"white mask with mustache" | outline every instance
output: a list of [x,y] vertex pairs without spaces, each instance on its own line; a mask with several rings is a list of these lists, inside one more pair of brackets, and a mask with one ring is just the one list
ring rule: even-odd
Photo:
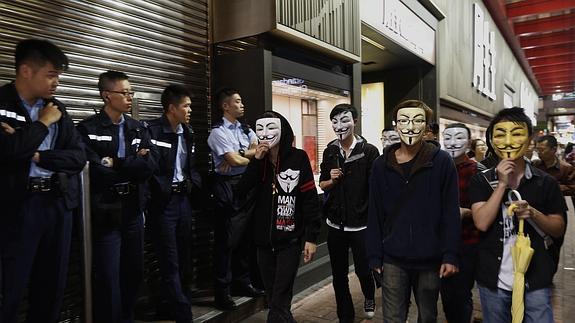
[[268,143],[270,149],[275,146],[280,142],[281,136],[281,120],[278,118],[261,118],[256,121],[256,135],[260,143]]
[[332,127],[339,141],[343,141],[348,138],[352,133],[353,135],[355,125],[352,113],[350,111],[346,111],[336,115],[331,119],[332,123]]
[[446,151],[455,159],[463,155],[467,151],[469,143],[469,137],[467,129],[459,127],[455,127],[451,128],[446,128],[443,133],[443,143]]
[[420,108],[400,108],[397,113],[396,127],[399,134],[402,142],[409,146],[414,145],[421,141],[425,131],[426,127],[426,117],[424,109]]

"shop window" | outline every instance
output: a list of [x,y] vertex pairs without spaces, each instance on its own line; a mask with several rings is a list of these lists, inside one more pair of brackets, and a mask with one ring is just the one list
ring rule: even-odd
[[312,84],[302,79],[281,77],[277,76],[272,84],[272,109],[286,117],[293,129],[295,137],[294,143],[296,147],[304,150],[308,155],[317,185],[318,183],[323,151],[329,142],[335,139],[329,115],[334,106],[341,103],[350,103],[349,94],[344,91],[323,86]]
[[302,99],[301,102],[302,128],[302,146],[309,158],[314,173],[319,173],[317,138],[317,130],[318,126],[317,115],[317,100]]

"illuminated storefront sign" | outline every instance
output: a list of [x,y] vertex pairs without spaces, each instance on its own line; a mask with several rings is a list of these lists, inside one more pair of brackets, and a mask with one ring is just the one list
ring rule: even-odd
[[435,64],[435,31],[404,4],[398,0],[361,0],[360,12],[361,20],[382,34],[431,64]]
[[484,12],[478,3],[474,3],[474,44],[473,57],[474,61],[472,86],[476,88],[478,92],[482,93],[492,100],[496,100],[495,87],[495,78],[496,74],[495,61],[496,54],[495,41],[495,32],[489,30],[489,22],[486,21]]

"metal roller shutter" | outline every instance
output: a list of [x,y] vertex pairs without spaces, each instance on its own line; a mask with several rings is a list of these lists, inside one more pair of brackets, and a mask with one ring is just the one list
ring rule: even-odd
[[[161,114],[159,99],[163,88],[172,82],[187,86],[193,92],[192,107],[192,124],[196,133],[198,166],[206,171],[208,163],[208,150],[206,142],[210,121],[209,92],[208,0],[60,0],[52,1],[24,0],[18,1],[0,0],[0,86],[14,78],[13,51],[18,40],[29,38],[48,39],[61,47],[70,59],[70,69],[62,75],[56,97],[67,105],[70,113],[76,121],[92,114],[103,105],[96,86],[98,74],[110,69],[126,72],[136,93],[134,114],[144,120]],[[211,227],[204,215],[194,220],[194,265],[193,282],[211,282]],[[76,321],[81,312],[82,294],[79,275],[79,248],[73,248],[70,276],[62,317],[63,321]],[[148,272],[154,268],[145,268]]]

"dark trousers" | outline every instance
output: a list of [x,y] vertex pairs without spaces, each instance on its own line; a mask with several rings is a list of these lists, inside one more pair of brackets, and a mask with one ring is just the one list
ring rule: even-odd
[[453,276],[441,280],[441,295],[444,312],[447,320],[451,323],[469,323],[471,319],[473,310],[472,290],[475,282],[475,273],[477,261],[477,245],[464,245],[461,252],[459,272]]
[[291,303],[293,296],[293,287],[299,264],[302,249],[300,243],[295,243],[286,248],[273,251],[269,248],[258,248],[258,263],[265,289],[269,311],[267,319],[267,323],[291,323],[296,322],[291,313]]
[[214,268],[216,297],[221,296],[229,295],[232,281],[236,284],[245,286],[251,284],[250,273],[250,261],[249,252],[251,244],[249,237],[245,232],[240,233],[241,237],[236,243],[231,243],[232,233],[237,235],[239,231],[246,231],[244,227],[233,226],[235,222],[230,219],[238,213],[232,206],[219,206],[216,208],[214,234]]
[[352,298],[350,293],[348,280],[349,266],[349,249],[351,248],[354,262],[355,272],[358,277],[363,294],[366,299],[374,300],[375,287],[373,278],[370,271],[366,255],[365,238],[365,230],[349,232],[346,232],[329,227],[327,243],[329,252],[333,279],[333,286],[336,298],[337,310],[338,317],[341,322],[353,322],[355,314]]
[[0,230],[2,245],[2,261],[3,283],[2,287],[3,303],[1,310],[0,322],[7,323],[17,322],[19,306],[27,287],[29,304],[27,322],[38,322],[49,323],[58,321],[67,275],[71,236],[72,220],[72,213],[66,209],[63,199],[49,192],[44,193],[30,193],[19,212],[15,214],[2,214],[10,218],[8,223],[2,223]]
[[184,272],[184,266],[190,262],[185,258],[190,258],[191,236],[191,224],[192,216],[189,198],[184,194],[173,194],[167,206],[163,211],[156,214],[152,214],[150,218],[152,238],[156,251],[158,259],[161,279],[161,286],[163,290],[164,297],[169,301],[173,315],[177,323],[191,322],[192,318],[191,305],[189,299],[185,296],[181,278]]
[[396,265],[384,263],[383,268],[382,286],[383,302],[383,319],[384,323],[405,323],[411,292],[413,290],[414,295],[418,310],[418,323],[437,323],[437,304],[440,286],[439,267],[431,269],[406,269]]
[[117,228],[103,230],[95,229],[93,244],[93,271],[94,319],[95,323],[114,323],[121,322],[126,323],[134,321],[134,310],[138,292],[143,276],[143,215],[124,217],[121,225]]

